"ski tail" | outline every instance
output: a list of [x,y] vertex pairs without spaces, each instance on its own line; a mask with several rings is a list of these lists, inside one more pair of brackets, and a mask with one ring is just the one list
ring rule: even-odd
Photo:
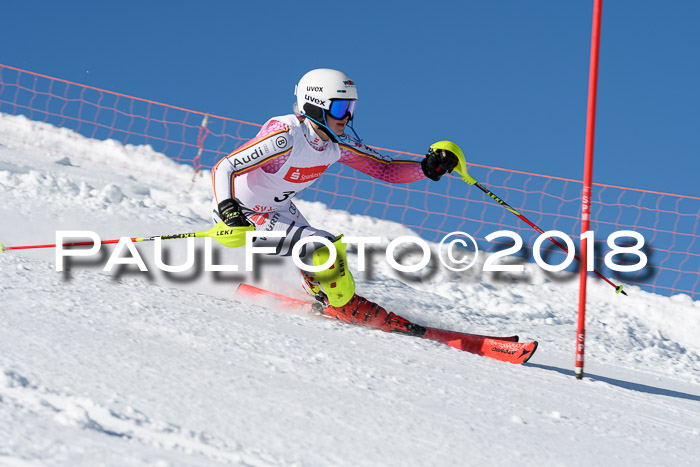
[[234,294],[235,298],[240,301],[251,304],[255,304],[271,308],[280,309],[285,311],[298,312],[304,312],[311,313],[313,304],[305,301],[296,299],[265,290],[245,283],[241,283]]

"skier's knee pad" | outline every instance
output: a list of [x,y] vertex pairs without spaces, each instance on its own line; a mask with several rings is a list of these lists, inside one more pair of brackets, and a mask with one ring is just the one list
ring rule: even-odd
[[[347,265],[346,248],[346,244],[341,241],[342,234],[333,244],[337,254],[335,261],[328,269],[314,273],[313,275],[322,288],[326,295],[330,304],[335,307],[342,306],[351,300],[354,295],[355,289],[355,284],[354,279]],[[314,251],[312,258],[313,266],[319,266],[325,264],[330,257],[330,250],[326,245]]]

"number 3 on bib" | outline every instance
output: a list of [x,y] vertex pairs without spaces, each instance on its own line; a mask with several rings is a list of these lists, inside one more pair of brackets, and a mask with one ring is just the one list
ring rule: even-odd
[[295,191],[286,191],[283,193],[283,197],[276,197],[273,199],[277,202],[282,202],[288,199],[297,192]]

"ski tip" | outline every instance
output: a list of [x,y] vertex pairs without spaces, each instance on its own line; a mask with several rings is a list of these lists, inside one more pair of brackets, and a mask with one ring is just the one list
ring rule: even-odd
[[532,344],[533,344],[531,352],[527,356],[522,362],[523,364],[528,362],[532,357],[535,353],[538,347],[538,341],[533,341]]

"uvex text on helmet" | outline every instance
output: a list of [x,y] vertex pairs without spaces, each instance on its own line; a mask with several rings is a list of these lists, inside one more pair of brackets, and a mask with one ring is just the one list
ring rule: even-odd
[[342,72],[337,70],[323,68],[309,71],[301,78],[295,89],[297,111],[315,120],[323,122],[323,110],[329,110],[332,99],[346,99],[357,100],[357,90],[355,84],[349,76]]

